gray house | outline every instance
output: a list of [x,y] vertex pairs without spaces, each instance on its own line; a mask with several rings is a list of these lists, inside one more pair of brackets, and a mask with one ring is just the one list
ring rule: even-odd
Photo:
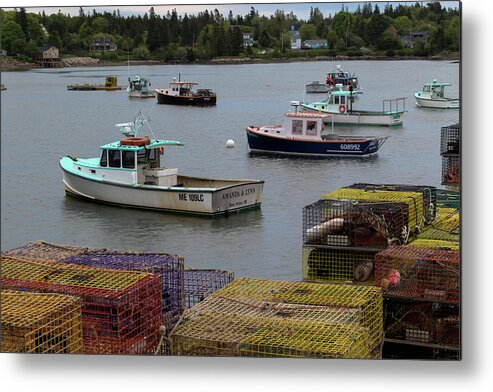
[[253,35],[253,33],[243,33],[243,46],[245,47],[249,46],[253,46],[254,42]]
[[428,33],[426,32],[411,32],[410,35],[403,36],[402,38],[402,42],[404,46],[412,48],[416,42],[420,41],[426,44],[427,42],[428,37]]
[[94,51],[115,51],[117,50],[117,46],[112,37],[107,36],[105,37],[96,37],[91,45],[90,49]]

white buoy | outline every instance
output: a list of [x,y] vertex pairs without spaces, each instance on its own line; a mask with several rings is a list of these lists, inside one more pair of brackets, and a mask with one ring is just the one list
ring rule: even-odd
[[227,140],[226,144],[226,148],[233,148],[235,147],[235,143],[234,140],[230,139],[228,140]]

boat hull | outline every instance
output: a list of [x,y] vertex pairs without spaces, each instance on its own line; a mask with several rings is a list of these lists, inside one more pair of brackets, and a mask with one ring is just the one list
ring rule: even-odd
[[188,105],[199,106],[212,106],[216,105],[216,96],[176,96],[164,94],[165,93],[156,92],[158,104]]
[[130,91],[128,97],[134,99],[140,99],[151,98],[155,98],[155,93],[153,92],[146,92],[134,91]]
[[[262,200],[263,186],[264,181],[237,181],[223,180],[233,184],[219,188],[201,188],[163,187],[144,185],[127,185],[90,179],[76,174],[66,169],[62,165],[64,187],[67,194],[92,201],[129,207],[190,214],[205,215],[210,216],[227,214],[253,208],[259,208]],[[212,182],[217,180],[212,180],[183,177],[184,178],[203,182],[208,181]]]
[[415,95],[416,103],[417,106],[422,107],[440,109],[460,109],[460,104],[459,99],[428,99],[420,97]]
[[329,157],[369,157],[377,155],[380,145],[378,140],[373,139],[369,139],[358,141],[335,141],[329,140],[311,141],[299,140],[263,135],[249,127],[246,129],[248,142],[251,151],[274,154],[280,154],[304,156]]

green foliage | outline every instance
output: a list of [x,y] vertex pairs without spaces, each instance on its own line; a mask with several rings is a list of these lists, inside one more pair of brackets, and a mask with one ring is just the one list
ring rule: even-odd
[[140,60],[148,60],[150,55],[150,51],[149,50],[146,46],[142,45],[140,46],[135,48],[132,52],[133,57]]
[[304,24],[300,29],[301,39],[303,43],[306,40],[317,39],[316,28],[316,26],[312,24]]
[[[261,51],[271,48],[275,51],[265,51],[265,56],[296,57],[322,55],[313,49],[302,51],[291,51],[290,45],[289,27],[293,24],[298,26],[303,40],[312,39],[327,39],[330,51],[356,56],[361,54],[359,47],[368,47],[390,55],[409,55],[426,56],[449,51],[458,51],[460,43],[460,17],[458,9],[446,9],[438,2],[407,4],[376,4],[367,2],[362,4],[352,13],[343,4],[339,12],[325,17],[318,7],[311,7],[308,20],[299,19],[295,14],[278,9],[271,15],[260,15],[253,6],[245,16],[229,14],[225,17],[217,10],[178,15],[176,8],[160,16],[152,6],[145,15],[122,16],[118,11],[91,12],[86,15],[81,7],[75,16],[65,15],[60,12],[49,15],[27,12],[22,8],[11,11],[0,10],[2,36],[1,41],[3,48],[10,52],[14,49],[26,54],[33,45],[54,44],[61,52],[70,53],[88,50],[96,34],[112,35],[122,51],[132,50],[138,58],[168,59],[179,61],[205,60],[218,56],[254,56],[257,46]],[[428,42],[417,44],[414,48],[402,48],[402,37],[418,31],[428,32]],[[254,47],[244,47],[242,33],[253,33]],[[42,26],[46,28],[47,34],[43,31]]]
[[[8,53],[13,55],[22,52],[22,46],[25,45],[25,37],[21,27],[19,24],[12,20],[8,20],[6,23],[2,23],[1,45]],[[21,51],[18,49],[21,48]]]

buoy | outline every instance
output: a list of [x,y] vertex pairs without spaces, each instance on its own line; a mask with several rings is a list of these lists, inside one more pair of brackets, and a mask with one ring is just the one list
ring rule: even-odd
[[226,146],[228,148],[233,148],[235,147],[235,143],[234,140],[230,139],[228,141],[227,139]]

